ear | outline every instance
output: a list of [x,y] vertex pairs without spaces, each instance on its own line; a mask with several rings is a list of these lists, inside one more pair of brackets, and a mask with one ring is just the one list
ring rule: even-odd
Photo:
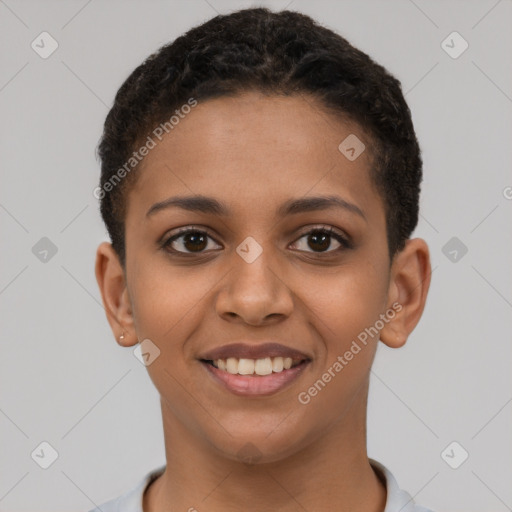
[[431,267],[428,246],[423,239],[417,238],[415,239],[407,240],[404,249],[394,256],[392,266],[388,294],[388,307],[396,311],[396,315],[385,325],[380,334],[380,340],[391,348],[397,348],[403,346],[406,342],[408,337],[419,321],[424,309],[431,278]]
[[[135,331],[134,326],[131,301],[129,297],[124,270],[115,251],[110,243],[104,242],[99,245],[96,255],[95,274],[100,289],[107,318],[117,342],[122,346],[133,346],[138,342]],[[123,334],[124,337],[120,339]]]

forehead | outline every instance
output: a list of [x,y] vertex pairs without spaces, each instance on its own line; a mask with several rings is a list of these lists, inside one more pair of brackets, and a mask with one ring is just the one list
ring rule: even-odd
[[[266,96],[256,91],[232,97],[224,97],[200,102],[187,114],[181,116],[178,123],[160,140],[154,138],[156,145],[139,165],[137,181],[129,193],[128,210],[148,209],[154,203],[176,195],[194,195],[215,196],[220,201],[232,206],[231,210],[244,210],[263,205],[271,209],[270,203],[282,203],[291,198],[309,195],[341,195],[345,200],[358,204],[361,209],[375,209],[377,194],[370,178],[370,139],[358,125],[337,115],[326,112],[315,98],[301,95],[289,96]],[[360,142],[367,148],[353,161],[347,157],[345,140]]]

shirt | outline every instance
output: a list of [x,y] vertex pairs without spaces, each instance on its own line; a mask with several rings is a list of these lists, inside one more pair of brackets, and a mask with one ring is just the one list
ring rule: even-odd
[[[434,511],[416,504],[409,493],[399,488],[396,480],[388,468],[380,463],[370,458],[370,464],[382,478],[385,483],[387,491],[387,497],[385,507],[383,512],[432,512]],[[166,466],[164,465],[146,474],[133,489],[122,495],[114,499],[110,500],[88,512],[143,512],[142,503],[144,491],[154,480],[164,472]]]

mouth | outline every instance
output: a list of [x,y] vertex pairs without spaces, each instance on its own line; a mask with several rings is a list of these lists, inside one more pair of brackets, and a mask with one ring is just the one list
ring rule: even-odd
[[208,360],[200,360],[204,363],[210,364],[213,367],[233,375],[265,376],[274,373],[279,373],[288,370],[308,361],[308,359],[294,359],[291,357],[279,357],[268,357],[256,359],[240,358],[230,357],[226,359]]
[[234,344],[211,351],[198,359],[215,382],[232,393],[241,396],[265,396],[273,394],[288,386],[298,378],[311,362],[312,358],[301,352],[276,344],[254,345]]
[[225,359],[200,359],[201,364],[215,384],[235,395],[247,397],[263,397],[272,395],[288,387],[295,382],[311,363],[311,359],[307,358],[303,359],[277,356],[252,359],[229,357]]

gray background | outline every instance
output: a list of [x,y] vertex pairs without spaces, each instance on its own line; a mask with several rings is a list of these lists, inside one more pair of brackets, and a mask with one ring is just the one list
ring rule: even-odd
[[[107,323],[93,273],[96,246],[107,237],[92,193],[100,173],[94,153],[105,116],[122,81],[151,52],[212,15],[254,5],[248,1],[203,0],[179,1],[46,1],[0,0],[1,229],[0,304],[2,318],[0,372],[0,430],[2,446],[0,461],[0,511],[84,511],[133,487],[147,471],[165,463],[158,395],[144,368],[131,351],[117,346]],[[368,454],[391,468],[401,486],[434,511],[512,511],[511,274],[511,213],[512,67],[512,1],[300,1],[260,2],[276,10],[286,7],[312,15],[380,62],[399,78],[412,112],[425,163],[421,219],[415,235],[425,238],[431,249],[433,273],[431,288],[423,318],[404,348],[393,350],[380,343],[371,381],[368,426]],[[48,31],[60,46],[49,58],[43,60],[30,46],[42,31]],[[30,455],[45,440],[60,454],[48,469],[42,469]],[[458,469],[452,469],[440,454],[455,440],[470,456]],[[470,47],[455,60],[440,45],[454,30],[460,33]],[[58,253],[41,262],[32,249],[45,236],[55,244]],[[456,463],[462,452],[458,446],[448,453]],[[453,236],[459,246],[442,249]],[[469,251],[461,257],[461,242]]]

